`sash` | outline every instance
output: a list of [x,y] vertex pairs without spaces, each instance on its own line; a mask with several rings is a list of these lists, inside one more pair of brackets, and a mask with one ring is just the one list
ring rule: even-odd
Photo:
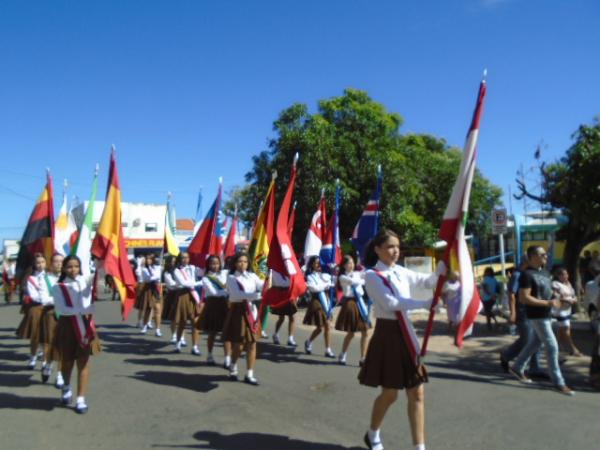
[[320,291],[317,295],[318,298],[322,308],[324,311],[328,320],[331,318],[332,310],[331,304],[324,291]]
[[[199,305],[201,301],[198,293],[195,288],[188,288],[189,292],[191,295],[196,304]],[[179,269],[183,276],[186,280],[189,280],[189,277],[185,270],[184,270],[180,268],[181,269]]]
[[[84,349],[88,347],[95,334],[95,326],[91,316],[87,317],[81,314],[77,314],[70,316],[72,325],[75,331],[79,345]],[[64,283],[59,283],[59,287],[63,295],[65,302],[68,307],[73,308],[73,303],[67,288]]]
[[[420,365],[419,344],[415,335],[411,332],[409,319],[408,319],[403,311],[395,311],[396,317],[400,325],[401,331],[411,358],[417,368]],[[383,273],[373,268],[373,272],[381,279],[383,283],[390,291],[395,297],[396,294],[389,279],[384,276]]]
[[[244,300],[245,306],[245,315],[252,333],[257,333],[258,329],[259,322],[257,318],[256,308],[254,306],[248,299]],[[240,281],[236,278],[236,282],[240,291],[245,293],[244,287]]]
[[206,277],[210,283],[218,290],[226,290],[226,288],[225,284],[221,283],[221,282],[216,276],[212,275],[205,275],[205,279]]
[[358,310],[360,314],[363,321],[371,327],[371,323],[369,313],[370,312],[363,298],[359,293],[356,287],[352,285],[352,291],[357,304]]

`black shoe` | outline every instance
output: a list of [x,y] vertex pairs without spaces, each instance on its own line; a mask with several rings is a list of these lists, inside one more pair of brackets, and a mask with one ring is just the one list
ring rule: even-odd
[[79,414],[86,414],[88,411],[88,407],[85,403],[84,405],[77,404],[75,407],[75,412]]
[[259,384],[258,380],[257,379],[253,377],[249,377],[247,374],[244,378],[244,382],[251,385],[258,386]]
[[509,361],[507,360],[500,354],[500,364],[502,368],[502,370],[506,373],[508,373],[509,369]]
[[239,381],[238,377],[238,373],[237,371],[235,372],[230,372],[228,376],[228,379],[231,381]]
[[228,364],[224,362],[223,365],[223,367],[224,369],[229,371],[230,369],[230,364]]
[[381,445],[381,444],[380,440],[379,442],[371,443],[370,438],[369,440],[368,431],[364,436],[364,442],[368,449],[371,450],[373,447],[373,445]]

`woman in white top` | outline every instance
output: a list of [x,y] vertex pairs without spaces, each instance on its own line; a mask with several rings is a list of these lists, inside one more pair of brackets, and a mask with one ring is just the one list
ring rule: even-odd
[[[52,301],[44,305],[44,313],[42,318],[40,342],[44,345],[44,361],[41,374],[42,382],[46,383],[51,375],[54,361],[58,361],[58,368],[56,382],[56,387],[61,388],[64,383],[60,370],[60,356],[54,346],[57,322],[55,311],[54,301],[52,297]],[[47,274],[48,284],[51,295],[53,294],[53,288],[58,281],[62,269],[62,265],[64,258],[62,254],[53,254],[51,262],[51,273]]]
[[328,292],[334,286],[332,276],[323,272],[322,274],[319,256],[311,256],[307,262],[306,279],[308,289],[311,294],[311,300],[309,304],[303,320],[303,324],[317,326],[309,338],[304,344],[306,354],[312,354],[312,343],[321,332],[324,331],[325,347],[326,347],[325,356],[331,358],[335,358],[335,355],[331,349],[330,344],[330,321],[331,307]]
[[[226,286],[228,274],[228,270],[222,270],[221,259],[215,255],[210,255],[206,261],[207,271],[202,280],[202,284],[205,294],[205,303],[198,324],[198,328],[208,333],[207,344],[208,353],[207,362],[210,366],[215,364],[213,353],[214,344],[217,333],[222,332],[225,320],[228,310],[228,294]],[[231,361],[231,347],[230,342],[225,342],[224,347],[225,359],[224,366],[228,367]]]
[[89,377],[90,366],[89,356],[100,352],[101,348],[92,317],[95,311],[95,306],[92,299],[93,275],[85,276],[80,275],[81,262],[77,256],[69,255],[64,259],[62,273],[53,289],[53,294],[56,311],[60,316],[56,330],[55,345],[61,357],[62,371],[65,383],[62,389],[61,401],[66,406],[72,401],[71,378],[73,366],[77,363],[78,377],[77,397],[75,411],[81,414],[86,413],[88,409],[85,399]]
[[175,268],[175,257],[171,255],[167,255],[164,260],[163,280],[164,290],[164,297],[162,315],[162,319],[170,321],[170,327],[172,335],[171,342],[175,344],[177,343],[177,327],[176,316],[178,296],[178,287],[173,275]]
[[142,309],[144,313],[143,320],[144,325],[141,331],[144,335],[151,326],[151,315],[154,315],[156,329],[155,334],[158,338],[162,336],[160,327],[162,315],[162,296],[161,279],[162,269],[153,253],[149,253],[145,257],[144,263],[141,269],[141,278],[140,297],[143,304]]
[[24,316],[16,332],[17,336],[22,339],[29,339],[30,343],[30,351],[31,357],[27,367],[34,370],[38,357],[38,350],[40,342],[41,327],[44,310],[44,306],[53,302],[46,272],[46,258],[40,253],[35,253],[33,259],[33,264],[25,283],[23,311]]
[[377,320],[374,332],[368,347],[366,360],[358,375],[361,384],[374,387],[381,386],[381,393],[375,400],[372,411],[370,428],[363,438],[369,449],[383,449],[379,433],[382,422],[389,407],[396,401],[398,389],[405,389],[408,400],[408,413],[413,441],[415,449],[425,449],[424,418],[424,384],[427,380],[427,373],[424,366],[418,361],[419,349],[415,333],[406,313],[410,309],[430,307],[431,301],[418,301],[410,299],[412,288],[420,288],[433,289],[440,274],[445,271],[445,265],[441,262],[435,272],[429,275],[414,272],[396,264],[400,254],[400,241],[396,234],[387,230],[381,230],[378,235],[367,245],[365,263],[371,269],[367,271],[365,278],[367,293],[374,303],[374,314]]
[[176,268],[173,273],[173,277],[177,284],[178,288],[178,296],[175,316],[175,320],[177,324],[177,338],[176,351],[181,353],[181,347],[185,345],[183,338],[183,333],[187,322],[191,322],[192,334],[192,354],[199,356],[201,355],[198,345],[199,343],[199,333],[196,326],[196,322],[201,312],[201,303],[199,294],[196,290],[197,287],[201,286],[202,282],[196,279],[199,277],[199,269],[195,266],[189,264],[190,258],[189,253],[185,252],[181,252],[176,259]]
[[363,365],[366,352],[368,330],[370,326],[369,312],[367,306],[364,296],[364,291],[363,287],[365,283],[364,277],[366,273],[354,271],[355,266],[354,259],[349,255],[345,255],[340,265],[337,280],[337,288],[342,291],[342,296],[341,300],[342,306],[336,320],[335,329],[346,332],[339,359],[340,364],[345,365],[348,347],[356,332],[361,333],[359,366]]
[[449,327],[450,331],[459,323],[459,315],[461,300],[460,290],[461,286],[459,279],[459,273],[455,271],[449,271],[447,278],[442,290],[442,298],[446,304]]
[[264,282],[255,274],[248,271],[248,257],[246,253],[237,253],[231,260],[232,267],[226,283],[229,299],[229,310],[224,324],[222,337],[224,342],[231,342],[232,348],[232,356],[229,375],[230,379],[237,380],[238,376],[237,361],[244,346],[247,354],[247,371],[244,381],[252,385],[258,385],[258,381],[254,376],[253,372],[256,356],[256,344],[259,325],[256,308],[251,302],[260,299]]
[[582,354],[573,341],[571,336],[570,327],[570,323],[571,313],[573,305],[577,303],[577,298],[574,289],[569,281],[569,275],[565,267],[558,267],[554,272],[554,278],[552,282],[552,287],[555,297],[560,300],[561,308],[552,308],[552,315],[557,321],[557,335],[559,343],[566,347],[571,356],[582,356]]

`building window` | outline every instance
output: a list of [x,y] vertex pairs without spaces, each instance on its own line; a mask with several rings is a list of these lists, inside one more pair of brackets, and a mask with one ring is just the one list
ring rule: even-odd
[[148,232],[154,232],[158,231],[158,228],[157,223],[146,223],[145,226],[145,231]]

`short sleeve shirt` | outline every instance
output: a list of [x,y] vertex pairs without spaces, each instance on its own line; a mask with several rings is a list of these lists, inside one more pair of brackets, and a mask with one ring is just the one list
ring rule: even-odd
[[[528,267],[521,275],[519,279],[519,289],[531,289],[530,295],[540,300],[551,300],[553,294],[550,274],[544,270],[540,270]],[[551,317],[551,310],[550,306],[546,307],[527,305],[525,307],[526,315],[528,319],[542,319]]]

